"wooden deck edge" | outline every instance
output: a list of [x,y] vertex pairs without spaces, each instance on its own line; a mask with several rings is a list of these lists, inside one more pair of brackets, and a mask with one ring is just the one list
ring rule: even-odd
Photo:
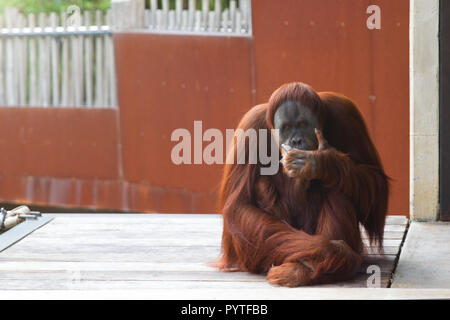
[[0,291],[0,300],[29,300],[42,299],[49,300],[53,299],[64,300],[90,300],[107,299],[114,300],[118,299],[141,300],[254,300],[369,300],[392,299],[450,299],[450,289],[408,289],[386,288],[316,288],[312,287],[290,288],[275,287],[266,289],[241,289],[237,290],[227,289],[161,289],[139,290],[126,290],[126,296],[122,290],[18,290]]

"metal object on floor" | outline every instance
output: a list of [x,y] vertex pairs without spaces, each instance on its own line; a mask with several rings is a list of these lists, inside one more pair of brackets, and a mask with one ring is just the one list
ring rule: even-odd
[[9,211],[6,210],[2,207],[0,210],[0,234],[12,228],[22,222],[28,219],[32,219],[34,220],[41,216],[41,213],[37,211],[31,211],[28,206],[23,205],[13,209]]
[[26,206],[20,206],[11,210],[7,211],[3,208],[0,209],[0,252],[4,250],[10,246],[23,238],[35,230],[44,225],[53,219],[52,217],[43,216],[39,211],[32,211]]

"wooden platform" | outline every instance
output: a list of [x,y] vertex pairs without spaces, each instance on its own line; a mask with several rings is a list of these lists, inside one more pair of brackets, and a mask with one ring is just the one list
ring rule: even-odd
[[[219,256],[222,227],[222,219],[220,215],[197,215],[177,214],[171,215],[149,214],[57,214],[43,216],[52,220],[0,253],[0,289],[57,290],[76,289],[74,290],[171,289],[179,290],[188,289],[266,289],[275,287],[266,282],[264,275],[254,275],[242,272],[228,273],[219,272],[207,264]],[[381,270],[381,287],[388,286],[394,265],[408,221],[404,216],[389,216],[386,221],[384,246],[385,252],[381,255],[369,247],[359,274],[354,280],[320,287],[352,287],[363,288],[367,287],[367,266],[378,265]]]

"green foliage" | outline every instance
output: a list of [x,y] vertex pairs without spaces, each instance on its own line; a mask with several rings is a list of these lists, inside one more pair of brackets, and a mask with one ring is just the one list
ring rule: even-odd
[[110,6],[110,0],[0,0],[0,13],[3,13],[5,7],[15,7],[20,9],[25,14],[29,13],[52,12],[61,12],[66,10],[68,6],[73,5],[79,6],[81,10],[107,10]]
[[[73,5],[79,6],[81,10],[106,10],[111,7],[110,0],[0,0],[0,13],[3,13],[5,7],[15,7],[20,9],[25,14],[29,13],[52,12],[61,12],[66,10],[68,6]],[[221,0],[222,4],[222,9],[229,7],[229,0]],[[169,8],[174,10],[175,6],[176,0],[169,0]],[[202,7],[202,0],[196,0],[196,7],[199,11]],[[210,11],[214,9],[215,0],[209,0]],[[183,0],[183,6],[186,10],[188,5],[188,0]],[[162,9],[162,0],[158,0],[158,7]],[[146,6],[149,9],[150,0],[145,0]]]

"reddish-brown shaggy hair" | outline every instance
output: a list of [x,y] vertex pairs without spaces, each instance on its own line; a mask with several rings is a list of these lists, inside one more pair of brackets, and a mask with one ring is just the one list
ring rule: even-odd
[[317,93],[308,85],[300,82],[294,82],[292,83],[284,84],[273,93],[269,100],[266,115],[266,121],[268,126],[272,129],[273,127],[274,116],[276,111],[280,105],[287,101],[298,101],[302,105],[309,108],[317,118],[320,125],[322,128],[325,114],[325,110],[321,100]]
[[[362,241],[358,224],[365,226],[372,241],[377,241],[381,248],[389,192],[388,180],[375,147],[370,138],[363,119],[353,102],[344,96],[333,93],[317,93],[310,87],[302,83],[291,83],[281,87],[273,93],[268,103],[254,107],[244,116],[237,129],[273,129],[273,117],[278,107],[285,101],[291,100],[300,102],[301,107],[310,108],[321,124],[322,134],[329,144],[326,149],[313,151],[316,163],[314,175],[307,164],[294,178],[286,176],[281,167],[273,176],[260,176],[261,164],[239,164],[227,162],[224,171],[220,195],[220,209],[223,215],[222,254],[217,266],[223,270],[238,270],[256,273],[267,273],[268,282],[289,286],[294,286],[335,281],[352,277],[361,264]],[[228,155],[235,157],[238,151],[235,144]],[[249,153],[250,144],[245,144],[245,153]]]

